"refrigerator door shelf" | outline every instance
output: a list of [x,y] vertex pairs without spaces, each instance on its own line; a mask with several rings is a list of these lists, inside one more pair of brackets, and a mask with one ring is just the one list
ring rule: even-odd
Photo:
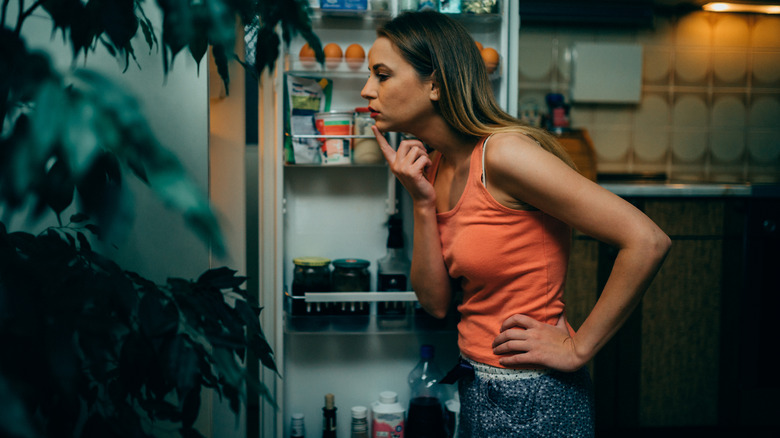
[[306,302],[385,302],[389,301],[408,302],[417,302],[416,294],[412,291],[406,291],[402,292],[398,292],[306,292],[304,298]]

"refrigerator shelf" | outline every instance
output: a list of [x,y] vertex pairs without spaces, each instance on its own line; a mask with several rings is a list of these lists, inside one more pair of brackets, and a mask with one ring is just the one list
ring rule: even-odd
[[399,317],[389,317],[374,315],[356,315],[298,316],[287,313],[283,316],[285,320],[284,328],[287,335],[355,335],[378,334],[382,335],[403,334],[408,334],[424,332],[429,333],[437,332],[446,333],[453,333],[456,329],[457,321],[449,319],[438,320],[426,315],[409,314]]
[[284,134],[287,136],[294,138],[310,138],[323,139],[334,138],[351,139],[368,138],[372,139],[376,137],[373,135],[336,135],[314,134]]

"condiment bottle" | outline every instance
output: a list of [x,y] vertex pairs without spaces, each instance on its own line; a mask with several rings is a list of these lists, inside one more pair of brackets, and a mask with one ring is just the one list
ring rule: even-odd
[[405,409],[398,401],[397,393],[390,391],[384,391],[379,394],[379,400],[372,403],[372,417],[371,438],[385,438],[389,437],[396,438],[403,438],[405,435]]
[[323,408],[323,431],[322,438],[336,438],[336,412],[337,408],[335,406],[333,394],[329,393],[325,395],[325,405]]
[[293,413],[291,417],[290,438],[305,438],[304,413]]
[[351,432],[351,438],[369,438],[368,432],[367,413],[367,408],[364,406],[354,406],[351,410],[352,415]]
[[[389,228],[387,244],[387,255],[377,261],[377,291],[406,291],[410,289],[409,276],[411,263],[405,252],[401,217],[397,215],[391,215],[388,224]],[[406,303],[389,301],[390,302],[379,302],[377,309],[378,315],[385,318],[382,324],[389,323],[387,317],[402,319],[406,317]]]

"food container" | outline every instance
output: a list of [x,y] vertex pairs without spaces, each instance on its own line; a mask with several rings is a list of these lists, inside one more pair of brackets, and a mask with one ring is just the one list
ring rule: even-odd
[[[370,286],[371,276],[368,269],[370,262],[362,259],[339,259],[333,261],[332,287],[334,292],[365,292],[370,291]],[[370,307],[369,303],[365,302],[345,301],[336,303],[334,313],[341,315],[366,315],[366,320],[347,320],[337,321],[341,325],[358,326],[367,324]]]
[[293,301],[292,312],[295,315],[322,315],[327,313],[326,306],[321,305],[324,303],[306,303],[303,299],[306,292],[325,292],[331,290],[331,284],[330,259],[321,257],[301,257],[293,259],[294,266],[292,288]]
[[367,10],[368,0],[321,0],[320,5],[321,9],[326,10]]
[[[321,154],[323,164],[349,164],[351,161],[351,142],[349,137],[352,133],[352,126],[353,116],[352,112],[341,112],[334,111],[330,112],[320,112],[315,114],[315,127],[319,133],[328,136],[322,138]],[[330,137],[332,136],[347,136],[346,138]]]
[[378,143],[371,128],[376,123],[371,117],[369,108],[365,107],[357,107],[354,112],[354,122],[353,133],[357,136],[371,136],[368,138],[355,138],[353,142],[352,151],[352,161],[356,164],[376,164],[382,162],[383,157]]

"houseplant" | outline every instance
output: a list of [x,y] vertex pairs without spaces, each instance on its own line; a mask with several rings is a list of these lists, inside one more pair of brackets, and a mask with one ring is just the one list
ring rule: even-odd
[[[193,231],[219,252],[222,244],[218,225],[205,197],[186,174],[178,160],[157,141],[132,96],[101,75],[84,70],[57,72],[45,55],[26,48],[22,27],[33,13],[51,17],[54,32],[69,42],[75,59],[102,47],[124,62],[124,68],[135,68],[134,42],[160,52],[165,71],[174,68],[176,56],[191,56],[200,63],[209,47],[228,90],[227,64],[235,58],[257,73],[272,67],[279,53],[280,38],[275,30],[280,26],[283,40],[300,31],[322,59],[319,41],[311,30],[306,0],[157,0],[152,7],[160,7],[162,31],[158,33],[143,9],[150,4],[141,0],[17,0],[3,0],[0,8],[0,118],[3,122],[0,138],[0,339],[5,351],[0,357],[0,435],[16,437],[61,436],[152,436],[160,421],[175,424],[181,436],[201,436],[193,427],[203,388],[213,388],[238,414],[245,385],[254,385],[263,396],[268,394],[254,376],[245,374],[242,363],[250,352],[274,371],[273,355],[262,334],[258,318],[260,309],[248,302],[241,286],[245,280],[226,267],[205,272],[197,280],[171,279],[162,286],[126,270],[94,250],[90,241],[114,229],[125,176],[138,178],[171,207],[181,212]],[[31,205],[32,218],[52,210],[58,223],[36,234],[6,229],[6,218]],[[252,64],[233,52],[235,17],[258,30]]]

